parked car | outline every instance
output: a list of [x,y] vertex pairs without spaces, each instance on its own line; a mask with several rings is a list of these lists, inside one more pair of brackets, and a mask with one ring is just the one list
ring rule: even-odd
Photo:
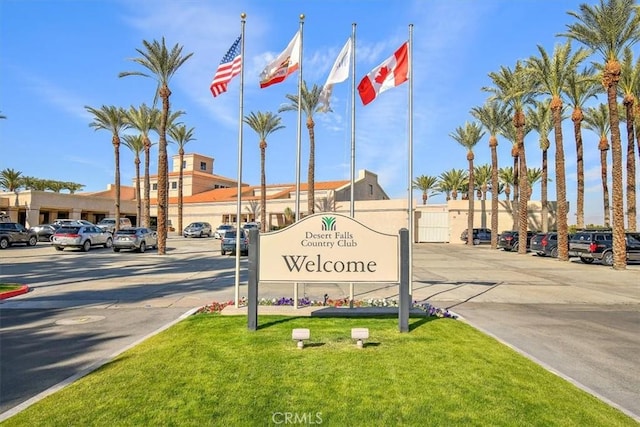
[[[519,247],[519,232],[514,230],[504,231],[499,235],[498,240],[498,248],[501,248],[506,251],[518,251]],[[526,248],[529,250],[531,238],[537,233],[534,231],[527,231]]]
[[30,230],[36,233],[38,241],[43,242],[50,242],[52,237],[56,229],[60,226],[51,224],[42,224],[31,227]]
[[232,225],[228,224],[222,224],[218,226],[219,227],[215,230],[214,237],[217,239],[222,239],[225,235],[225,233],[229,230],[233,230],[236,228]]
[[[98,227],[105,231],[107,231],[113,234],[115,232],[116,218],[104,218],[97,223]],[[126,217],[119,217],[119,229],[128,228],[133,226],[130,219]]]
[[[232,229],[226,231],[224,236],[221,241],[221,254],[224,255],[227,253],[236,254],[236,242],[237,230]],[[248,233],[244,229],[240,229],[240,255],[248,255],[249,248],[249,244]]]
[[[473,228],[473,244],[478,245],[482,243],[491,243],[491,229],[485,228]],[[461,240],[467,243],[468,229],[464,229],[460,237]]]
[[118,253],[122,249],[136,250],[141,253],[145,252],[147,248],[153,247],[157,248],[157,232],[144,227],[132,227],[118,230],[113,236],[113,251]]
[[36,233],[28,229],[19,223],[11,222],[0,222],[0,249],[5,249],[15,244],[25,244],[29,246],[36,246],[38,239]]
[[243,224],[242,228],[246,230],[247,231],[251,231],[249,230],[255,229],[259,230],[260,228],[260,224],[255,222],[248,222],[244,224]]
[[545,248],[549,241],[548,236],[552,233],[545,232],[541,232],[536,234],[531,238],[530,243],[530,250],[535,253],[539,256],[546,256]]
[[52,222],[52,225],[58,227],[66,225],[68,226],[71,225],[85,225],[89,226],[96,225],[91,222],[86,220],[76,219],[68,219],[62,218],[64,219],[57,219]]
[[[609,266],[613,265],[613,235],[611,231],[582,231],[576,233],[570,241],[569,248],[569,255],[577,257],[584,263],[590,264],[597,260],[603,264]],[[626,257],[627,261],[640,261],[640,233],[636,232],[625,232]]]
[[113,241],[112,234],[94,225],[90,226],[82,225],[73,225],[71,226],[63,226],[57,229],[52,238],[52,243],[56,250],[61,251],[67,247],[75,247],[80,248],[85,252],[89,251],[91,247],[101,245],[107,248],[111,248]]
[[212,233],[212,229],[211,225],[207,222],[193,222],[183,229],[183,238],[192,237],[211,237]]

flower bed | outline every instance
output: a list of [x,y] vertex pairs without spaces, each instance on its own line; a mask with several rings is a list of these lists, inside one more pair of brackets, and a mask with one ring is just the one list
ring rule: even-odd
[[[298,307],[344,307],[348,308],[352,307],[399,307],[399,302],[395,299],[390,299],[384,298],[378,299],[354,300],[352,306],[349,298],[335,299],[330,299],[326,294],[322,301],[309,299],[305,297],[298,300]],[[456,319],[458,317],[446,309],[442,309],[434,306],[426,302],[419,302],[413,301],[412,308],[423,310],[427,315],[435,317]],[[225,302],[219,302],[215,301],[199,309],[196,313],[220,313],[225,307],[235,305],[233,299]],[[294,298],[283,297],[281,298],[271,298],[273,299],[262,298],[258,301],[258,305],[267,306],[294,306]],[[244,297],[239,300],[239,306],[246,306],[248,301]]]

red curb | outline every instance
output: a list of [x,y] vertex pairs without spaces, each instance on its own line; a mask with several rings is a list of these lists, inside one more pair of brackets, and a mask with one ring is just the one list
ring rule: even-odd
[[12,291],[2,292],[0,294],[0,300],[6,299],[9,298],[29,292],[29,287],[26,285],[22,285],[20,288]]

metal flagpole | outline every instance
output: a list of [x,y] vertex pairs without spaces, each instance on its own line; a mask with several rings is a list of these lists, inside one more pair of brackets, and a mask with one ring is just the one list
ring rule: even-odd
[[[299,25],[300,39],[298,61],[299,61],[298,80],[298,106],[297,129],[297,144],[296,167],[296,185],[295,208],[295,220],[296,222],[300,220],[300,175],[301,153],[301,142],[302,120],[302,107],[301,109],[302,99],[303,70],[302,68],[303,34],[304,14],[300,14],[300,27]],[[298,282],[294,282],[294,308],[298,309]],[[306,194],[309,194],[308,189]]]
[[[351,155],[350,178],[350,217],[355,218],[354,204],[355,206],[355,194],[354,190],[355,180],[355,99],[355,93],[356,89],[355,78],[355,51],[356,29],[356,23],[352,23],[351,50],[351,76],[352,80],[351,91]],[[350,304],[353,305],[354,297],[354,283],[350,283]]]
[[302,66],[303,34],[304,14],[300,14],[300,25],[299,29],[300,35],[299,53],[298,58],[299,63],[298,68],[298,107],[297,130],[297,144],[296,167],[296,186],[295,217],[296,223],[300,218],[300,173],[301,151],[301,141],[302,119],[302,111],[301,107],[302,101],[302,85],[303,81],[302,72]]
[[350,215],[353,219],[355,215],[354,209],[355,199],[354,201],[355,165],[355,102],[356,100],[355,95],[356,89],[355,76],[355,51],[356,29],[356,23],[352,23],[351,58],[351,73],[352,77],[351,94],[351,108],[352,106],[351,115],[351,162],[350,175],[351,179],[350,192]]
[[408,170],[408,191],[409,195],[408,202],[409,203],[408,210],[409,216],[408,220],[409,238],[409,254],[408,258],[409,264],[409,294],[413,295],[413,290],[412,273],[414,232],[413,192],[413,132],[413,24],[409,24],[409,71],[409,101],[408,99],[409,109],[408,133],[409,135],[409,151],[408,155],[409,159]]
[[242,62],[240,74],[240,88],[239,111],[238,151],[238,159],[237,196],[236,239],[235,281],[235,307],[239,308],[239,291],[240,269],[240,234],[241,229],[240,225],[241,207],[242,164],[243,148],[243,100],[244,78],[244,63],[245,59],[244,55],[245,37],[245,23],[246,13],[242,12],[241,15],[241,54]]

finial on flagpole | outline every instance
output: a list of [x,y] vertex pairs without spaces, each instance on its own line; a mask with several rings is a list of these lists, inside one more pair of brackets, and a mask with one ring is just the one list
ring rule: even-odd
[[305,15],[304,14],[300,14],[300,19],[301,21],[305,19]]
[[246,17],[247,16],[246,13],[242,12],[240,16],[243,21]]

